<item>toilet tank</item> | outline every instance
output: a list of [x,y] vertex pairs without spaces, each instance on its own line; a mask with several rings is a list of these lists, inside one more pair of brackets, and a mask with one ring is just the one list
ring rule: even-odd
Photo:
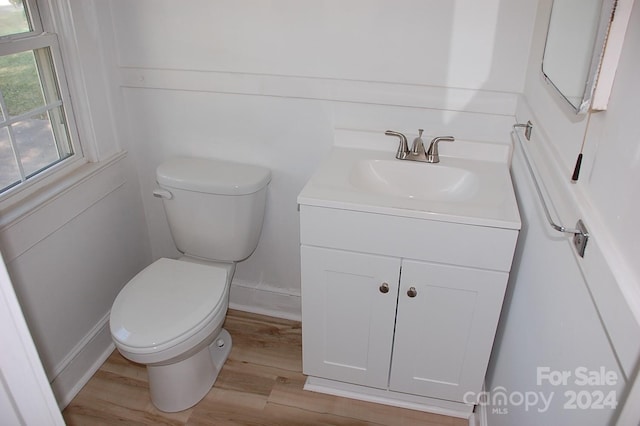
[[164,190],[155,193],[163,198],[163,203],[172,236],[178,250],[188,256],[209,260],[225,262],[233,262],[242,260],[250,256],[256,247],[261,233],[265,209],[266,189],[271,177],[270,169],[261,166],[244,164],[214,159],[179,157],[170,159],[158,166],[156,175],[159,186]]

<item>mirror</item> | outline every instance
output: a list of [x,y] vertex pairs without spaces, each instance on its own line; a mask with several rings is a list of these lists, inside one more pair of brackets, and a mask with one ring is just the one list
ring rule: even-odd
[[553,0],[543,59],[542,70],[545,78],[573,108],[577,114],[584,114],[590,110],[592,100],[604,51],[605,44],[616,4],[616,0]]

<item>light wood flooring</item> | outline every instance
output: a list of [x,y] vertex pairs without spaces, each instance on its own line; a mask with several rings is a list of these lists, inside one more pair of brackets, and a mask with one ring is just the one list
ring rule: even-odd
[[301,346],[301,327],[299,322],[285,320],[230,310],[224,326],[233,337],[232,351],[213,388],[196,406],[178,413],[162,413],[154,407],[149,399],[146,368],[123,358],[116,349],[64,411],[63,416],[68,425],[105,425],[120,424],[159,425],[381,425],[468,426],[466,420],[332,396],[303,390],[305,377],[302,373]]

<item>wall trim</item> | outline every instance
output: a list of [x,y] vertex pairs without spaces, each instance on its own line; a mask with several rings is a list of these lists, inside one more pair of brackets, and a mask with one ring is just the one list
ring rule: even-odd
[[[91,103],[89,99],[86,68],[83,64],[76,23],[73,14],[70,0],[46,0],[44,3],[48,12],[43,17],[46,21],[46,26],[50,27],[58,36],[61,41],[61,48],[63,60],[65,67],[64,71],[72,96],[73,115],[80,134],[81,144],[84,155],[91,162],[99,161],[98,139],[94,121],[90,107]],[[98,48],[93,53],[103,51]]]
[[399,83],[355,80],[232,72],[136,68],[122,67],[120,71],[121,86],[129,88],[174,90],[266,96],[348,102],[471,112],[512,116],[515,112],[518,97],[517,93]]
[[[125,150],[100,163],[88,163],[44,190],[16,205],[3,211],[0,223],[0,240],[6,264],[12,261],[111,193],[126,183],[123,160],[128,156]],[[84,185],[90,181],[93,185]]]
[[385,389],[380,389],[316,377],[312,376],[308,376],[303,387],[304,390],[322,393],[370,402],[426,412],[465,419],[469,419],[472,415],[471,411],[472,407],[463,403],[397,392]]
[[252,283],[245,281],[237,280],[233,280],[231,288],[229,307],[237,310],[290,320],[301,321],[301,297],[299,293],[295,293],[288,291],[269,285]]
[[109,324],[110,310],[100,320],[55,368],[50,378],[51,387],[61,410],[65,408],[79,392],[106,360],[114,350],[115,346],[111,338]]
[[[482,404],[476,404],[475,409],[469,419],[469,426],[488,426],[487,406],[486,402]],[[486,392],[486,383],[483,383],[482,390],[483,393]]]
[[[52,388],[60,409],[64,409],[73,399],[107,359],[115,349],[111,336],[109,326],[110,310],[97,323],[62,361],[56,365],[49,377]],[[280,318],[301,321],[301,310],[300,295],[286,292],[278,288],[241,281],[234,281],[231,290],[230,308]]]
[[476,406],[476,410],[469,418],[469,426],[488,426],[487,414],[487,410],[486,405],[482,404]]

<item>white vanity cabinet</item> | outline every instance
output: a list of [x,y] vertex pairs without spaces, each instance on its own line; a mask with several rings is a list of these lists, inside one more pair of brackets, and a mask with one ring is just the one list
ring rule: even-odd
[[479,392],[482,386],[498,320],[508,277],[507,273],[407,260],[403,260],[398,298],[392,363],[389,384],[391,390],[461,402],[466,392]]
[[303,370],[312,380],[321,378],[323,391],[354,396],[357,392],[366,399],[378,401],[382,398],[427,406],[442,406],[446,409],[469,413],[473,406],[473,397],[465,399],[465,393],[481,391],[501,309],[518,230],[476,226],[305,205],[300,205],[301,235]]
[[304,389],[462,417],[469,417],[481,391],[501,310],[519,230],[521,223],[508,167],[510,152],[508,145],[459,141],[442,146],[440,163],[428,164],[397,160],[392,152],[358,148],[359,144],[389,146],[385,136],[345,130],[336,132],[336,142],[344,141],[345,146],[335,146],[330,155],[318,168],[299,194],[301,259],[303,371],[308,377]]
[[391,359],[400,271],[400,259],[307,246],[302,246],[301,251],[303,294],[303,365],[305,374],[383,389],[387,388]]

